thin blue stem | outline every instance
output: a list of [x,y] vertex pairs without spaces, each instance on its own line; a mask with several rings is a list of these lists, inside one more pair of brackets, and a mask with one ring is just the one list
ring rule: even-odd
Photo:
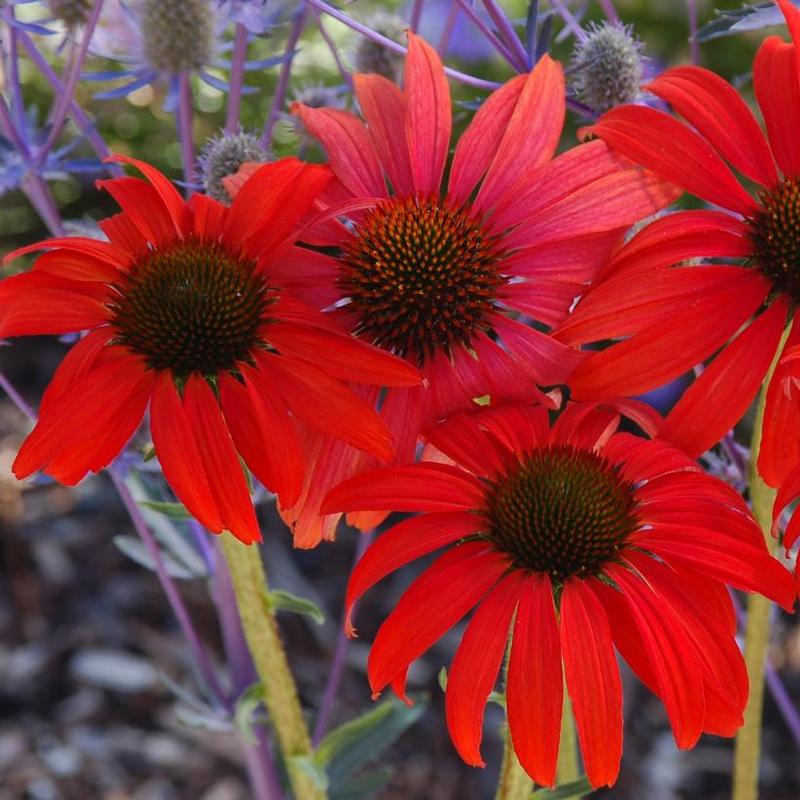
[[483,0],[483,4],[499,32],[502,39],[513,55],[519,71],[525,71],[531,68],[528,55],[525,49],[508,17],[496,0]]
[[56,203],[45,180],[36,172],[29,171],[22,180],[21,187],[52,235],[57,236],[64,235],[65,231],[62,219]]
[[[342,620],[337,637],[334,654],[316,720],[312,737],[312,743],[315,748],[322,739],[327,730],[337,694],[342,680],[349,640],[345,631],[344,619]],[[358,563],[374,539],[374,530],[359,536],[353,562],[353,568]]]
[[699,42],[697,38],[698,26],[698,13],[696,0],[687,0],[687,9],[689,25],[690,38],[691,60],[694,65],[698,65],[700,61],[700,51]]
[[315,9],[315,14],[317,25],[321,35],[327,46],[336,64],[338,70],[344,82],[349,86],[353,86],[353,81],[352,76],[344,65],[337,48],[336,44],[325,28],[321,13]]
[[450,6],[449,12],[441,33],[437,47],[437,51],[443,59],[449,49],[454,29],[461,11],[460,7],[455,3]]
[[230,133],[234,133],[239,129],[242,91],[245,73],[245,63],[247,54],[248,36],[247,28],[242,23],[237,23],[235,28],[229,91],[226,121],[226,130]]
[[29,155],[29,151],[27,145],[17,130],[12,117],[11,111],[6,102],[4,97],[0,94],[0,130],[3,134],[14,146],[17,150],[26,160]]
[[56,142],[67,116],[78,82],[82,66],[85,60],[93,33],[98,21],[104,0],[95,0],[94,6],[84,28],[80,45],[71,62],[70,67],[64,87],[63,93],[56,95],[56,102],[51,122],[52,126],[44,144],[37,153],[35,164],[38,168],[43,164]]
[[508,48],[505,44],[486,24],[477,13],[469,0],[457,0],[458,5],[465,14],[487,40],[497,51],[516,71],[520,71],[520,67],[512,52]]
[[274,127],[279,118],[285,103],[293,61],[293,54],[303,30],[308,14],[308,6],[304,4],[303,8],[296,12],[290,30],[285,49],[286,57],[282,65],[269,113],[265,123],[262,135],[262,142],[270,145]]
[[187,196],[192,194],[191,185],[194,181],[196,173],[195,166],[195,156],[193,134],[193,123],[192,110],[193,100],[189,72],[183,70],[178,76],[178,105],[176,113],[176,121],[182,156],[184,179],[188,185],[186,189]]
[[[388,49],[406,55],[407,48],[363,25],[322,0],[306,0],[309,4],[370,39],[379,43]],[[445,68],[446,74],[463,83],[480,89],[493,90],[501,87],[499,83],[478,78],[450,68]]]
[[1,371],[0,373],[0,386],[14,404],[28,419],[34,425],[37,421],[37,415],[32,406],[28,404],[14,386],[5,376]]
[[412,5],[409,23],[409,26],[412,32],[416,33],[418,31],[424,4],[424,0],[414,0]]
[[620,23],[620,18],[616,10],[612,0],[598,0],[601,8],[608,21],[615,23]]
[[[10,26],[9,41],[10,50],[9,57],[9,80],[11,89],[12,105],[12,111],[15,115],[21,131],[24,131],[25,121],[25,109],[19,72],[19,62],[18,31],[14,26]],[[13,6],[9,12],[14,15]]]
[[587,33],[581,26],[579,22],[564,4],[561,0],[551,0],[552,5],[564,22],[568,30],[570,30],[579,42],[584,42],[587,38]]

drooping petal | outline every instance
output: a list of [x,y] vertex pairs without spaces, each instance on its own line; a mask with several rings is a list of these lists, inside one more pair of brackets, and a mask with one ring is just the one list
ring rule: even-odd
[[243,364],[241,368],[243,383],[228,373],[221,374],[218,380],[220,401],[228,428],[238,451],[258,480],[278,496],[280,505],[291,506],[297,501],[302,487],[304,463],[297,433],[285,405],[272,394],[262,391],[252,377],[253,369]]
[[409,44],[404,73],[404,90],[406,98],[406,132],[415,192],[423,194],[438,194],[449,147],[452,123],[449,87],[442,63],[436,51],[421,38],[409,32]]
[[781,297],[731,342],[684,394],[666,418],[659,435],[690,455],[698,457],[717,443],[742,417],[753,401],[774,358],[786,320],[788,302]]
[[489,694],[494,688],[503,659],[511,623],[518,602],[526,586],[524,573],[516,569],[504,577],[489,592],[480,604],[465,631],[449,670],[445,697],[447,726],[452,740],[461,758],[469,765],[481,767],[486,766],[480,752],[484,713]]
[[421,463],[417,464],[382,468],[346,481],[331,492],[323,503],[323,511],[330,513],[340,511],[381,510],[432,512],[441,511],[460,511],[480,508],[483,503],[483,488],[479,481],[462,469],[444,464]]
[[405,97],[397,85],[381,75],[355,73],[353,77],[354,89],[359,107],[367,122],[369,133],[379,160],[387,174],[395,195],[406,196],[413,194],[414,189],[411,165],[405,131],[406,102]]
[[563,700],[563,684],[560,639],[550,580],[545,574],[531,574],[526,580],[519,594],[519,605],[515,621],[508,672],[507,689],[507,713],[514,750],[522,766],[538,785],[553,787],[556,778]]
[[44,250],[50,250],[54,251],[63,250],[75,254],[81,254],[104,261],[120,269],[125,269],[130,263],[130,254],[108,242],[82,237],[63,237],[43,240],[17,249],[3,257],[3,263],[7,264],[23,255]]
[[121,270],[107,261],[81,253],[77,253],[64,249],[56,249],[41,254],[34,263],[33,270],[43,272],[57,277],[74,281],[98,281],[106,283],[120,283],[124,277]]
[[753,79],[756,97],[764,118],[771,147],[779,166],[785,175],[792,177],[800,175],[800,145],[795,134],[800,124],[800,84],[795,53],[796,46],[787,44],[777,37],[769,37],[763,42],[756,55],[753,66]]
[[605,610],[592,589],[592,582],[570,577],[565,583],[561,600],[560,638],[563,653],[565,677],[575,716],[577,731],[587,777],[593,787],[614,785],[618,774],[622,750],[622,688],[609,625]]
[[765,187],[774,187],[778,179],[772,155],[759,125],[751,111],[733,86],[722,78],[709,70],[695,66],[685,66],[668,70],[646,85],[645,89],[666,101],[712,144],[719,153],[743,174]]
[[[790,503],[800,496],[800,464],[786,477],[778,492],[773,507],[773,522],[772,527],[773,535],[777,534],[782,514]],[[787,554],[797,540],[800,533],[800,512],[795,509],[784,533],[783,544]]]
[[759,210],[756,202],[743,188],[711,145],[681,122],[662,112],[642,106],[626,105],[607,112],[597,123],[584,129],[582,133],[596,135],[612,148],[657,174],[662,178],[711,203],[748,216]]
[[349,635],[355,634],[351,619],[352,607],[364,593],[390,573],[412,561],[479,531],[486,524],[481,516],[465,511],[455,511],[426,514],[402,521],[378,537],[355,566],[349,580],[345,602],[346,624]]
[[124,214],[137,229],[142,238],[152,245],[168,242],[175,239],[177,234],[173,221],[154,186],[143,179],[131,177],[120,177],[107,180],[98,180],[96,186],[111,195],[121,208]]
[[3,279],[0,283],[0,338],[31,335],[70,333],[95,328],[108,322],[109,313],[104,301],[108,294],[104,286],[96,282],[81,282],[65,279],[36,270]]
[[[491,589],[508,567],[508,557],[493,550],[485,542],[469,542],[450,550],[438,558],[407,590],[380,628],[375,638],[368,661],[368,675],[371,688],[376,695],[435,643],[443,634],[457,623]],[[508,633],[505,629],[501,634],[505,642]]]

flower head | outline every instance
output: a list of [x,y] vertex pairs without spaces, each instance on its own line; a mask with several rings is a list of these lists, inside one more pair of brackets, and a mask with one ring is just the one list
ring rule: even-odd
[[[354,56],[355,68],[357,72],[367,74],[378,74],[394,82],[399,82],[403,71],[403,56],[399,53],[388,49],[379,43],[365,36],[361,36],[355,49]],[[405,32],[408,26],[406,22],[397,15],[379,11],[366,20],[366,25],[374,31],[391,40],[400,43],[405,40]]]
[[229,204],[232,198],[224,184],[224,179],[236,175],[244,163],[260,165],[272,159],[271,149],[261,141],[260,137],[251,133],[242,131],[235,133],[223,132],[208,141],[201,152],[199,160],[199,169],[203,185],[207,194],[214,199],[222,203]]
[[555,781],[562,709],[562,669],[573,706],[585,768],[593,788],[616,781],[622,748],[622,693],[615,648],[646,685],[664,702],[679,747],[692,747],[703,731],[729,737],[741,726],[749,689],[745,667],[735,639],[735,616],[726,585],[762,593],[791,609],[794,597],[792,576],[767,550],[759,527],[739,495],[722,481],[705,475],[694,461],[669,443],[617,432],[621,411],[651,431],[658,427],[659,416],[643,404],[625,400],[612,407],[589,404],[571,405],[551,427],[545,408],[509,404],[454,416],[427,432],[431,461],[383,469],[353,478],[333,490],[323,504],[330,511],[370,510],[419,512],[383,533],[355,567],[347,591],[348,616],[359,598],[383,578],[417,558],[448,548],[407,590],[377,633],[368,661],[368,679],[375,695],[388,686],[404,699],[407,668],[476,606],[449,671],[446,690],[447,725],[456,748],[467,763],[483,767],[480,747],[484,707],[497,680],[513,620],[513,632],[506,688],[507,711],[514,752],[535,782],[551,787]]
[[[339,249],[336,256],[297,249],[284,264],[286,279],[310,304],[331,310],[329,316],[358,337],[402,357],[423,371],[429,388],[387,393],[381,410],[399,445],[399,458],[411,459],[420,428],[486,395],[553,401],[538,390],[564,383],[583,354],[559,343],[542,330],[560,322],[630,225],[668,203],[675,194],[652,175],[610,154],[603,142],[589,143],[554,158],[566,110],[562,67],[545,55],[531,73],[518,76],[487,98],[456,146],[447,182],[443,181],[451,137],[450,93],[443,67],[435,50],[411,33],[402,90],[381,75],[354,75],[355,93],[365,121],[344,111],[296,104],[293,108],[306,128],[326,149],[337,180],[335,200],[352,204],[351,225],[321,232],[315,242]],[[309,478],[318,493],[344,473]],[[353,454],[340,456],[339,463],[353,462]],[[323,523],[328,536],[335,517]],[[318,517],[307,524],[319,531]],[[374,515],[358,524],[374,524]]]
[[369,406],[352,394],[338,378],[350,362],[367,382],[409,384],[418,381],[405,364],[343,334],[317,312],[291,298],[275,279],[271,266],[294,241],[299,225],[330,178],[328,170],[288,159],[265,166],[253,176],[230,209],[200,194],[185,203],[167,179],[148,164],[118,157],[137,166],[148,180],[125,177],[99,183],[121,204],[123,212],[99,223],[109,241],[78,237],[53,239],[25,247],[6,258],[44,249],[31,271],[0,282],[0,337],[87,331],[62,362],[42,401],[40,420],[20,450],[12,470],[21,479],[41,469],[65,484],[76,484],[90,471],[100,471],[116,457],[139,426],[149,405],[151,435],[167,481],[193,516],[215,533],[227,529],[247,543],[261,538],[239,457],[283,504],[295,504],[301,492],[304,463],[299,441],[307,426],[388,459],[392,452],[389,434]]
[[579,100],[597,112],[604,112],[620,104],[632,102],[638,98],[643,74],[642,42],[634,35],[632,26],[624,26],[618,23],[604,22],[599,24],[594,23],[589,26],[584,39],[577,42],[572,56],[571,71],[573,76],[572,86]]
[[[715,74],[698,66],[667,70],[647,87],[687,120],[688,126],[664,112],[637,106],[615,108],[587,130],[621,153],[718,208],[664,215],[647,226],[620,250],[605,270],[605,280],[588,293],[555,335],[569,344],[626,338],[588,360],[574,373],[571,387],[577,399],[638,394],[668,382],[719,351],[716,358],[685,394],[666,419],[662,434],[695,457],[716,444],[739,420],[751,404],[775,356],[800,346],[800,326],[796,312],[800,298],[800,254],[797,216],[800,209],[800,150],[795,133],[800,122],[800,11],[784,0],[779,0],[795,43],[789,44],[774,36],[765,39],[756,57],[753,72],[756,97],[766,124],[766,136],[735,88]],[[792,433],[800,426],[800,404],[789,385],[800,374],[797,361],[784,360],[777,368],[768,391],[758,469],[770,486],[781,486],[800,463],[800,439]],[[757,186],[753,194],[734,176],[731,166]],[[784,495],[774,508],[776,523],[790,497]],[[800,518],[784,541],[790,546],[800,531]]]

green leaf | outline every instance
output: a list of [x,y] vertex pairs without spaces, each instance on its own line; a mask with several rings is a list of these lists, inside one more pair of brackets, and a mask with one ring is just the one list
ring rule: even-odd
[[291,763],[300,766],[311,778],[317,787],[323,791],[327,791],[329,784],[328,777],[322,769],[314,762],[313,757],[303,756],[294,756],[289,759]]
[[[116,535],[112,540],[114,544],[122,553],[141,566],[151,571],[155,571],[155,564],[154,560],[141,541],[135,537],[123,535]],[[162,550],[162,560],[169,576],[179,580],[189,580],[198,577],[192,570],[172,556],[169,552]]]
[[327,772],[332,787],[342,787],[345,779],[361,767],[380,756],[387,749],[412,725],[419,719],[426,707],[426,702],[419,702],[410,708],[394,697],[379,704],[369,712],[334,729],[321,742],[314,756],[315,764]]
[[440,688],[443,692],[446,692],[447,685],[448,679],[448,673],[446,667],[442,667],[438,674],[438,684]]
[[531,800],[570,800],[581,797],[593,791],[586,777],[576,781],[561,785],[552,790],[546,789],[536,791],[531,795]]
[[395,771],[389,767],[378,767],[349,780],[341,786],[329,791],[329,800],[361,800],[372,795],[383,787],[391,780]]
[[157,512],[172,519],[176,519],[180,520],[189,519],[191,516],[183,504],[177,502],[155,501],[150,501],[144,500],[139,502],[140,506]]
[[264,690],[262,682],[256,682],[245,689],[236,701],[234,715],[234,721],[237,729],[248,744],[253,745],[257,744],[257,740],[253,732],[254,714],[262,704],[264,699]]
[[267,593],[266,601],[270,609],[277,611],[287,611],[304,615],[309,617],[318,625],[322,625],[325,620],[324,612],[311,600],[297,596],[290,592],[283,590],[273,590]]

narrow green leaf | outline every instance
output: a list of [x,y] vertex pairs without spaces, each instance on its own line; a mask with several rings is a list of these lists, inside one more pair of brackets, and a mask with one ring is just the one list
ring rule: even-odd
[[419,719],[426,707],[426,702],[420,701],[410,708],[394,697],[379,704],[369,712],[346,723],[332,731],[321,742],[315,754],[315,763],[326,771],[332,787],[341,787],[344,780],[358,769],[378,757],[386,750],[412,725]]
[[236,701],[234,713],[234,721],[237,729],[248,744],[253,745],[257,744],[257,740],[253,732],[254,714],[262,704],[264,699],[264,689],[261,682],[256,682],[245,689]]
[[183,504],[177,502],[155,501],[139,501],[139,505],[145,508],[155,511],[172,519],[189,519],[191,516]]
[[531,800],[570,800],[581,797],[593,791],[586,776],[576,781],[559,786],[552,790],[545,789],[536,791],[532,794]]
[[[140,540],[132,536],[118,535],[112,539],[115,546],[125,555],[133,561],[148,570],[155,571],[155,562]],[[197,577],[193,571],[176,559],[169,553],[162,550],[162,559],[167,572],[172,577],[179,580],[189,580]]]
[[339,787],[329,791],[329,800],[363,800],[384,787],[392,778],[395,771],[389,767],[378,767],[349,780]]
[[313,757],[303,756],[294,756],[289,760],[294,764],[300,766],[311,778],[318,788],[323,791],[327,791],[329,784],[328,775],[314,762]]
[[268,592],[266,601],[271,609],[278,611],[287,611],[304,615],[309,617],[318,625],[322,625],[325,620],[324,614],[317,604],[308,599],[300,597],[290,592],[283,590],[273,590]]

